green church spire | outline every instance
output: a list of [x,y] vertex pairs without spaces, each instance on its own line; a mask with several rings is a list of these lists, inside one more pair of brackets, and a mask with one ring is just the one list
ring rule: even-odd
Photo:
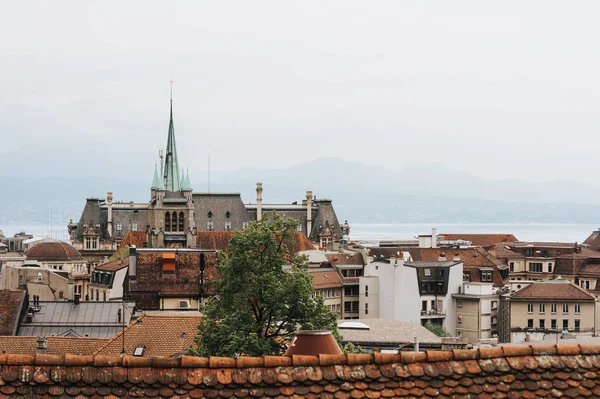
[[157,168],[157,164],[155,162],[155,167],[153,179],[151,189],[157,189],[160,183],[159,184],[159,180]]
[[172,95],[172,80],[171,82],[170,118],[167,145],[165,157],[164,172],[164,186],[167,191],[176,192],[181,190],[180,183],[178,160],[175,137],[173,118]]

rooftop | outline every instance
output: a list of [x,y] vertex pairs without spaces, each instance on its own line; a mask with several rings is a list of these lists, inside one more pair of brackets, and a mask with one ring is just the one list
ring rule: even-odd
[[99,265],[100,266],[97,266],[95,270],[100,271],[116,271],[128,267],[129,263],[129,259],[130,258],[126,257],[123,259],[117,260]]
[[312,284],[314,289],[318,289],[333,288],[342,287],[342,282],[337,271],[331,268],[325,268],[321,269],[309,269],[309,272],[312,276]]
[[179,358],[160,358],[127,356],[21,355],[0,355],[2,364],[0,394],[4,396],[93,397],[210,397],[282,397],[308,398],[327,397],[346,398],[385,397],[442,398],[451,397],[480,398],[600,397],[600,345],[563,345],[509,346],[471,350],[404,352],[400,354],[352,354],[344,355],[240,357],[236,359],[215,357],[207,358],[183,356]]
[[[361,320],[353,320],[350,322],[347,320],[338,320],[338,325],[340,334],[345,342],[362,343],[372,342],[377,343],[389,343],[398,344],[413,343],[415,338],[418,337],[420,342],[427,343],[441,343],[441,338],[437,336],[418,323],[403,322],[394,320],[372,319],[363,319]],[[354,326],[358,323],[369,327]]]
[[437,236],[443,236],[445,241],[446,240],[450,241],[455,240],[461,240],[470,241],[473,246],[487,246],[492,245],[503,242],[514,242],[519,240],[512,234],[464,234],[460,233],[450,234],[443,234],[441,233]]
[[457,265],[461,263],[460,261],[409,261],[404,263],[405,266],[414,267],[451,267]]
[[[76,337],[50,336],[47,339],[47,348],[45,353],[59,355],[71,354],[76,355],[92,355],[102,346],[109,342],[109,339]],[[37,345],[37,337],[33,336],[0,336],[0,353],[23,354],[34,355],[39,352]]]
[[574,300],[586,300],[591,301],[596,300],[594,296],[583,289],[572,283],[567,280],[549,280],[545,281],[535,281],[521,289],[512,295],[510,299],[551,299]]
[[52,240],[46,240],[37,243],[27,251],[27,260],[48,261],[84,261],[84,259],[79,252],[71,245],[65,242]]
[[16,335],[18,326],[19,316],[25,301],[26,291],[18,290],[13,291],[9,290],[0,290],[0,335]]

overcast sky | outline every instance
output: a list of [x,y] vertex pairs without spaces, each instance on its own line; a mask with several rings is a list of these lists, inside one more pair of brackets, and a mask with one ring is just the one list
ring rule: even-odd
[[42,175],[91,175],[138,174],[150,181],[157,150],[165,147],[169,112],[169,81],[172,75],[176,134],[181,164],[193,170],[205,169],[209,153],[214,171],[251,167],[281,168],[323,157],[338,157],[399,170],[411,162],[442,164],[488,178],[519,177],[538,181],[567,178],[596,182],[600,134],[600,23],[600,4],[596,2],[506,1],[501,2],[419,1],[220,1],[160,2],[146,1],[76,1],[4,2],[0,14],[0,156],[1,174],[15,173],[14,163],[21,161],[23,174],[34,168]]

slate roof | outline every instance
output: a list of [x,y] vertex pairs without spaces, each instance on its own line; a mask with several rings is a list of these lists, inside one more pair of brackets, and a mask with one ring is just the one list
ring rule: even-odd
[[[110,341],[107,339],[96,338],[74,337],[50,336],[47,339],[47,348],[45,353],[59,355],[71,354],[76,355],[92,355],[102,346]],[[0,336],[0,353],[21,354],[26,354],[33,355],[38,353],[37,344],[37,337],[33,336]]]
[[572,283],[566,280],[552,280],[548,281],[536,281],[526,286],[512,295],[510,300],[519,299],[533,299],[556,300],[573,300],[594,301],[595,297],[583,289]]
[[[111,338],[122,330],[122,323],[118,319],[118,313],[122,306],[122,302],[111,301],[107,302],[83,301],[76,305],[72,302],[64,301],[56,302],[40,302],[40,311],[34,313],[33,322],[25,323],[25,315],[21,320],[19,331],[19,336],[72,336],[102,338]],[[125,325],[128,325],[131,319],[131,312],[134,307],[134,303],[126,303],[127,308],[124,313]]]
[[487,246],[492,245],[503,242],[514,242],[519,240],[512,234],[459,234],[461,233],[453,234],[443,234],[441,233],[437,236],[444,236],[444,240],[461,240],[470,241],[473,246]]
[[414,267],[450,267],[458,264],[461,262],[451,261],[410,261],[404,263],[405,266]]
[[[125,328],[125,353],[132,356],[136,347],[145,347],[144,356],[155,357],[164,357],[181,356],[182,352],[191,346],[197,333],[197,327],[200,320],[200,316],[174,316],[152,315],[144,315]],[[97,350],[96,354],[101,355],[118,356],[122,353],[123,343],[123,333],[120,333]]]
[[314,289],[337,288],[342,286],[342,282],[339,275],[337,271],[332,268],[323,268],[321,269],[309,269],[309,273],[311,274],[312,278],[312,284]]
[[27,251],[27,260],[50,261],[84,261],[84,259],[79,252],[72,245],[60,241],[46,240],[37,243]]
[[[229,248],[229,243],[231,239],[236,232],[234,231],[203,231],[197,233],[197,240],[196,245],[198,249],[206,249],[217,250],[227,252]],[[300,232],[296,232],[294,236],[295,240],[293,248],[289,248],[291,253],[297,253],[301,251],[314,250],[316,249],[312,243],[307,239],[305,235]]]
[[21,355],[0,355],[0,360],[4,365],[0,372],[2,395],[41,397],[180,397],[203,398],[231,397],[360,398],[410,397],[417,398],[499,398],[600,397],[600,345],[537,345],[509,346],[471,350],[404,352],[400,354],[360,354],[281,357],[277,356],[225,358],[205,358],[184,356],[180,358],[156,358],[127,356]]
[[6,336],[7,335],[16,335],[17,332],[20,314],[26,301],[26,292],[23,290],[17,290],[13,291],[9,290],[0,290],[0,335]]

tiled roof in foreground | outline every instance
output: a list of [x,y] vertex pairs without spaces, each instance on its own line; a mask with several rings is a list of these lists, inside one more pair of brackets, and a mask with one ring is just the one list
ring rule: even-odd
[[418,353],[386,354],[362,354],[250,358],[201,358],[197,357],[163,358],[54,355],[0,355],[1,373],[0,395],[59,397],[180,397],[203,398],[286,397],[309,398],[376,398],[383,397],[448,398],[452,397],[491,398],[600,397],[600,346],[578,345],[543,346],[512,346],[474,350],[432,351]]

